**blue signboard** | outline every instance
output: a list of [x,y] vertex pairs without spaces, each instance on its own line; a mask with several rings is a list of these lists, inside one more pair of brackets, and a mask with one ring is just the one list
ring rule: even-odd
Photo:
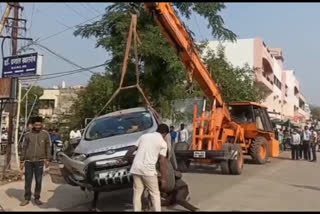
[[42,60],[39,60],[40,57],[39,57],[38,53],[33,53],[29,54],[19,55],[15,56],[5,57],[3,59],[2,78],[11,77],[20,77],[31,76],[40,75],[41,69]]

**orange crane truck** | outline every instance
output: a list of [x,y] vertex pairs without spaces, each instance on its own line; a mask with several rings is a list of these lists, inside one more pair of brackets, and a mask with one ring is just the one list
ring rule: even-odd
[[241,174],[243,166],[243,155],[250,154],[255,163],[260,164],[266,163],[270,157],[277,157],[279,154],[279,143],[275,138],[273,127],[267,112],[267,108],[257,103],[245,101],[226,104],[223,100],[222,94],[214,79],[202,61],[198,53],[191,37],[178,17],[170,3],[156,2],[145,2],[145,8],[153,17],[155,21],[171,45],[176,50],[178,55],[185,66],[188,73],[188,80],[190,84],[195,79],[206,96],[202,110],[202,114],[198,115],[197,105],[194,106],[192,143],[190,145],[185,143],[177,143],[176,148],[176,152],[179,168],[183,170],[189,165],[191,161],[206,163],[220,163],[223,174]]

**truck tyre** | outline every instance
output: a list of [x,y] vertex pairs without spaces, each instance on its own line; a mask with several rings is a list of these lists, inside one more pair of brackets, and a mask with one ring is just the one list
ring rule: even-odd
[[255,138],[253,143],[251,144],[250,153],[250,154],[252,158],[256,164],[264,164],[268,161],[269,157],[269,148],[268,141],[263,137],[259,136]]
[[[168,159],[167,161],[167,165],[166,182],[166,189],[162,192],[169,192],[173,191],[173,190],[175,186],[175,171],[170,161]],[[160,179],[161,177],[160,165],[159,162],[158,162],[156,167],[158,172],[158,177],[159,185],[161,185]]]
[[[178,168],[178,170],[182,172],[186,172],[190,165],[190,161],[185,159],[177,158],[176,157]],[[179,142],[175,145],[175,151],[187,151],[189,149],[189,145],[187,143]]]
[[175,172],[173,167],[170,161],[167,161],[167,177],[166,182],[167,180],[166,187],[165,193],[166,192],[172,192],[175,186]]
[[[221,173],[225,175],[230,174],[229,161],[229,159],[225,160],[224,160],[220,162],[221,172]],[[230,152],[231,150],[231,144],[229,143],[225,143],[222,148],[223,152],[224,151]]]
[[[232,153],[236,154],[235,155],[235,157],[229,160],[229,170],[231,174],[236,175],[240,175],[242,171],[243,167],[243,154],[241,146],[239,144],[236,144],[232,145]],[[237,153],[234,153],[235,152]]]

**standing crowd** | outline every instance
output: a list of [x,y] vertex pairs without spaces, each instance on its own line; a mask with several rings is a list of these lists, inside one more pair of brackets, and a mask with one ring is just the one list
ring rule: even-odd
[[283,147],[285,151],[286,145],[290,145],[291,149],[291,154],[292,160],[298,160],[303,159],[308,161],[315,162],[317,161],[317,148],[319,144],[320,138],[320,136],[314,128],[312,125],[309,129],[309,127],[305,126],[303,130],[295,129],[285,129],[283,133],[283,136],[282,134],[279,130],[276,132],[276,136],[278,140],[282,141]]

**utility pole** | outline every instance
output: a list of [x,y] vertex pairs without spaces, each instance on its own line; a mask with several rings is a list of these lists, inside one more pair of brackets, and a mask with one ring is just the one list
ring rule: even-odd
[[[10,103],[9,110],[10,108],[9,117],[9,126],[8,137],[7,154],[7,158],[6,167],[10,169],[19,169],[20,163],[19,164],[18,149],[17,140],[18,136],[17,132],[19,127],[19,122],[20,112],[16,112],[21,110],[19,108],[20,100],[18,100],[18,107],[16,102],[12,101]],[[13,3],[8,3],[9,7],[11,5],[13,9],[13,18],[11,18],[12,22],[11,26],[8,25],[8,27],[12,28],[11,33],[11,41],[12,51],[11,55],[17,55],[18,45],[18,40],[19,20],[20,22],[19,15],[19,9],[24,9],[20,6],[19,2],[11,2]],[[14,130],[14,118],[16,115],[16,121],[15,140],[13,140]],[[21,84],[19,80],[18,81],[19,92],[18,96],[20,99],[21,95]],[[14,144],[13,148],[12,144]]]

